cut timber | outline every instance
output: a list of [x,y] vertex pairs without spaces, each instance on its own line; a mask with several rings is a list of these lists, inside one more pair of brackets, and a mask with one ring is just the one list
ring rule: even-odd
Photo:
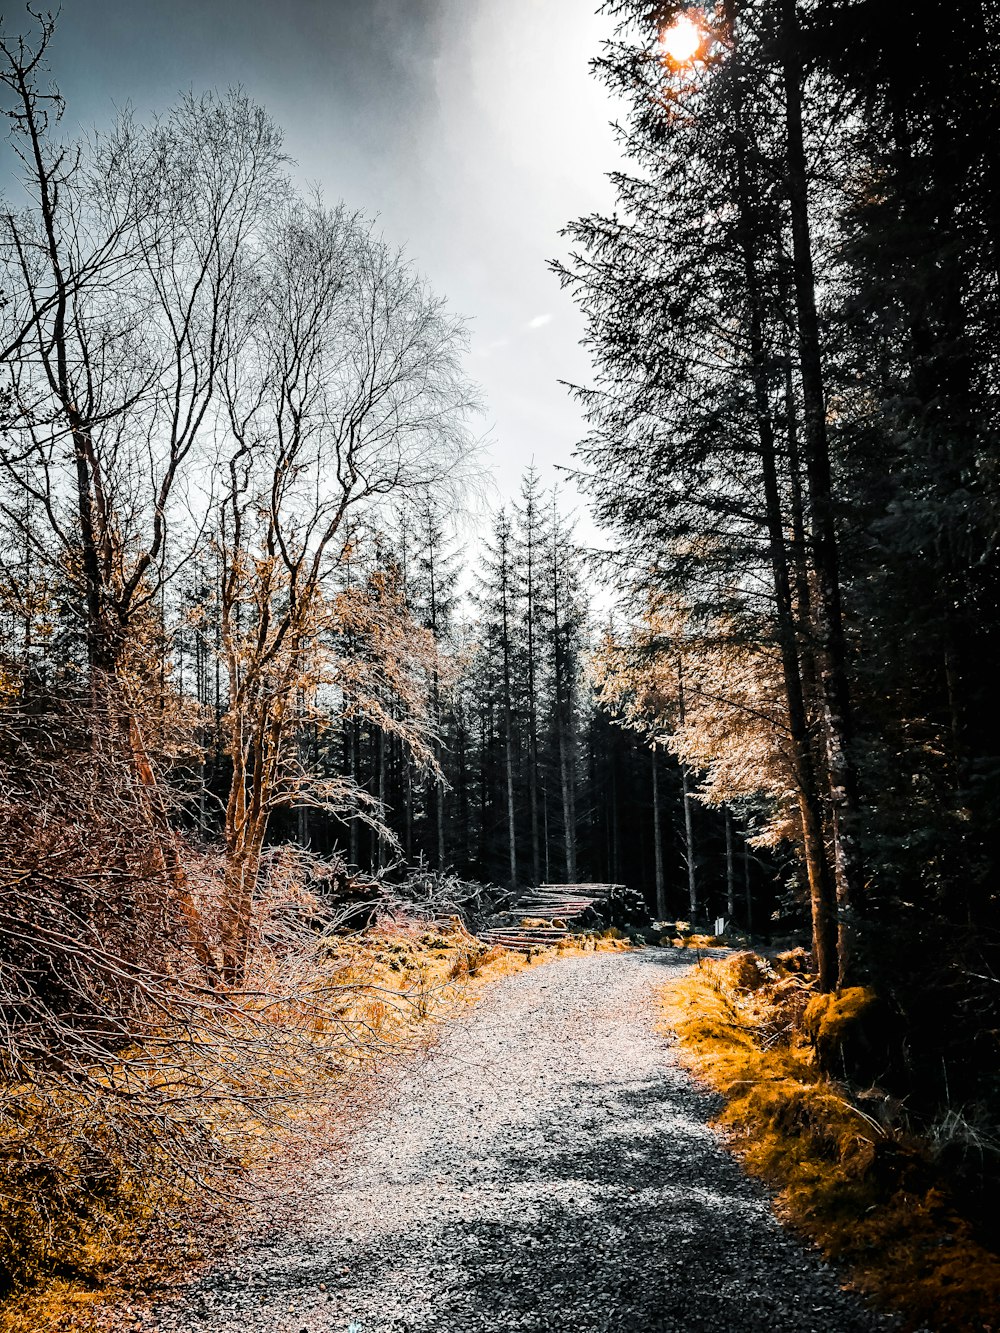
[[481,939],[487,943],[525,951],[553,944],[573,933],[579,933],[585,917],[600,918],[602,914],[597,906],[610,898],[615,891],[623,891],[623,885],[574,883],[565,885],[543,884],[526,890],[512,906],[493,917],[489,925],[478,932]]

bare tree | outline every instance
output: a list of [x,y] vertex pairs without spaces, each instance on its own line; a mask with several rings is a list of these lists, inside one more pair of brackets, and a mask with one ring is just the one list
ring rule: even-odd
[[[3,465],[8,490],[30,497],[56,544],[40,553],[69,561],[81,586],[88,661],[96,671],[113,674],[127,643],[130,623],[155,601],[167,568],[167,530],[172,504],[198,459],[192,456],[212,420],[224,359],[233,349],[226,337],[243,249],[276,190],[281,166],[280,136],[263,112],[241,96],[185,98],[169,116],[145,129],[125,114],[109,134],[69,147],[52,139],[63,108],[60,99],[37,88],[53,24],[46,20],[34,48],[0,41],[0,79],[13,94],[12,143],[22,167],[26,206],[6,209],[0,224],[0,260],[7,303],[2,331],[12,414]],[[21,521],[8,504],[7,520]]]
[[[342,811],[358,799],[357,785],[342,777],[319,782],[291,770],[294,700],[300,690],[309,698],[317,686],[347,688],[329,648],[343,608],[332,595],[338,563],[345,555],[348,515],[360,506],[370,510],[403,492],[459,483],[472,447],[466,423],[475,401],[458,368],[465,333],[399,254],[387,248],[362,217],[315,203],[288,208],[266,241],[253,271],[245,274],[243,321],[232,329],[241,352],[230,360],[225,394],[231,443],[223,470],[228,480],[218,510],[218,545],[224,568],[220,612],[230,703],[225,725],[234,772],[225,817],[227,884],[223,939],[224,973],[236,985],[244,970],[254,889],[270,813],[293,796]],[[430,758],[420,729],[383,707],[378,723]]]
[[[142,659],[163,584],[194,549],[198,528],[168,545],[168,523],[206,461],[199,448],[214,423],[223,366],[235,347],[227,336],[245,247],[278,189],[281,138],[264,113],[240,95],[184,99],[169,116],[145,129],[125,114],[109,134],[72,147],[54,140],[63,105],[57,95],[38,90],[53,23],[44,19],[35,45],[0,40],[0,79],[13,96],[12,143],[23,169],[24,207],[6,209],[0,224],[0,263],[7,300],[3,329],[10,420],[2,460],[2,517],[23,539],[26,551],[74,588],[86,650],[86,667],[95,718],[109,718],[123,750],[130,752],[148,816],[158,831],[162,861],[194,926],[197,920],[136,703],[151,665]],[[194,939],[207,967],[211,952],[196,930]]]

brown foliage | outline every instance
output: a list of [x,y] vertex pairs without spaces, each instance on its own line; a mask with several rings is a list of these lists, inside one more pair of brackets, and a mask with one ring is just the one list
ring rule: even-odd
[[[606,634],[593,656],[591,667],[601,702],[621,716],[624,722],[672,751],[680,761],[702,777],[697,797],[710,806],[724,805],[740,798],[765,796],[773,803],[772,819],[756,841],[771,846],[786,837],[794,841],[801,837],[796,810],[796,783],[778,657],[774,650],[753,639],[745,642],[739,626],[722,620],[706,625],[695,625],[687,609],[674,598],[651,594],[645,613],[621,638]],[[683,678],[683,708],[679,697]]]
[[280,1128],[295,1107],[326,1097],[356,1061],[397,1036],[408,1014],[432,1012],[451,969],[462,975],[483,969],[485,949],[464,936],[457,964],[453,943],[440,974],[419,960],[406,968],[395,1015],[383,992],[378,958],[325,947],[338,921],[304,885],[322,870],[296,848],[266,854],[249,924],[246,984],[240,991],[222,987],[212,963],[221,959],[224,871],[219,851],[194,847],[157,822],[121,716],[65,699],[8,704],[0,724],[0,836],[7,850],[0,879],[0,1230],[4,1258],[0,1290],[19,1287],[43,1274],[93,1271],[112,1261],[117,1244],[131,1237],[152,1199],[161,1209],[190,1188],[235,1189],[254,1133]]

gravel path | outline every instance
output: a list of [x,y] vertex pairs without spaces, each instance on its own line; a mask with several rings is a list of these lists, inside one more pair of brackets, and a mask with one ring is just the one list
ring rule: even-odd
[[473,1330],[566,1329],[577,1333],[730,1330],[734,1333],[859,1333],[891,1327],[839,1289],[835,1275],[776,1224],[761,1187],[747,1179],[707,1126],[713,1101],[694,1088],[656,1032],[652,988],[684,968],[683,958],[668,951],[584,955],[529,969],[490,988],[480,1005],[447,1025],[432,1056],[404,1073],[398,1091],[354,1141],[347,1162],[322,1163],[304,1221],[206,1272],[182,1300],[155,1312],[161,1333],[324,1333],[469,1332]]

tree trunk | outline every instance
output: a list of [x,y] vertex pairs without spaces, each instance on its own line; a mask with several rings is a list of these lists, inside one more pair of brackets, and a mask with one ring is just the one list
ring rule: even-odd
[[726,849],[727,919],[731,923],[735,916],[735,902],[736,894],[735,885],[734,846],[732,818],[728,805],[724,810]]
[[538,545],[538,516],[537,477],[532,466],[522,485],[522,494],[524,501],[522,534],[526,559],[525,602],[525,621],[527,657],[528,791],[531,852],[532,882],[537,885],[541,879],[541,836],[539,814],[538,735],[537,666],[536,650],[537,628],[536,549]]
[[617,774],[616,749],[613,742],[610,757],[610,796],[609,807],[610,829],[610,878],[613,883],[619,882],[620,874],[619,831],[618,787]]
[[[347,735],[348,745],[348,771],[352,780],[356,785],[358,777],[358,755],[360,740],[359,725],[356,719],[351,719],[348,723]],[[349,825],[349,862],[354,867],[358,866],[360,853],[359,842],[359,824],[357,818],[351,818]]]
[[699,912],[691,804],[690,785],[687,767],[682,764],[682,790],[685,838],[685,859],[687,870],[690,921],[693,927],[698,918]]
[[540,835],[538,812],[538,748],[537,725],[536,675],[534,640],[534,613],[533,560],[532,547],[529,541],[528,552],[528,594],[527,617],[529,736],[529,792],[533,883],[539,883],[541,870]]
[[146,810],[155,833],[164,871],[171,888],[171,892],[183,918],[195,956],[212,979],[217,975],[217,965],[204,929],[203,921],[191,894],[183,864],[177,846],[177,835],[170,824],[169,816],[163,802],[139,723],[132,710],[128,708],[127,729],[134,763],[144,796]]
[[[380,729],[377,734],[378,798],[384,814],[387,797],[387,755],[386,734]],[[379,871],[384,870],[387,858],[386,854],[387,850],[384,837],[380,832],[377,839],[377,867]]]
[[573,691],[561,642],[563,629],[560,619],[560,601],[558,535],[558,524],[553,524],[553,617],[555,718],[556,723],[563,815],[566,883],[575,883],[577,874],[576,861],[576,844],[574,778],[571,754],[573,705]]
[[509,725],[509,711],[506,737],[506,781],[510,880],[511,888],[517,887],[517,866],[516,841],[512,738]]
[[515,817],[513,733],[509,626],[508,582],[509,572],[505,553],[502,577],[502,632],[503,638],[502,647],[503,665],[505,757],[509,864],[511,889],[517,886],[516,822]]
[[651,753],[653,811],[656,914],[658,921],[666,921],[667,911],[663,848],[661,803],[658,773],[657,752],[654,744]]
[[443,780],[437,780],[436,785],[436,825],[437,847],[437,865],[439,870],[443,872],[446,864],[445,825],[445,788]]
[[859,805],[857,779],[852,753],[852,723],[842,615],[837,543],[809,215],[807,173],[803,131],[801,38],[796,0],[782,0],[783,64],[787,143],[787,185],[790,210],[794,277],[811,531],[811,552],[816,582],[815,617],[823,697],[828,771],[835,832],[834,845],[840,927],[839,951],[841,976],[850,961],[851,915],[861,898],[862,872],[857,840]]
[[[305,693],[300,690],[297,694],[297,745],[300,768],[303,772],[307,771],[311,755],[311,744],[308,725],[303,719],[305,711]],[[296,830],[298,845],[304,848],[308,847],[310,836],[310,810],[306,803],[298,801],[296,811]]]
[[480,751],[481,759],[478,788],[479,802],[479,837],[478,856],[481,867],[486,864],[486,842],[488,795],[488,760],[490,756],[486,715],[484,710],[480,715]]
[[[685,838],[685,858],[687,869],[690,923],[693,927],[698,918],[699,912],[694,843],[689,771],[687,765],[681,763],[682,792]],[[683,661],[678,659],[678,685],[679,719],[682,728],[685,721],[685,701],[683,677]]]
[[549,826],[547,788],[543,786],[542,793],[543,833],[545,875],[545,882],[551,883]]
[[246,982],[250,951],[254,893],[257,885],[267,820],[253,819],[240,831],[231,848],[227,844],[227,857],[224,881],[225,901],[222,924],[223,980],[231,989],[241,989]]
[[404,804],[404,844],[407,861],[412,863],[413,855],[413,775],[411,765],[406,762],[405,777]]
[[458,810],[458,826],[461,831],[456,841],[460,842],[465,862],[471,862],[472,855],[471,817],[468,784],[468,758],[467,751],[468,735],[464,719],[462,719],[458,728],[457,742],[458,758],[458,769],[456,787]]
[[559,730],[560,778],[561,782],[564,828],[564,840],[567,883],[575,883],[577,874],[576,855],[575,800],[571,748],[572,736],[567,736],[567,728],[564,722]]
[[[260,706],[254,717],[252,693],[244,694],[237,690],[230,707],[230,751],[234,768],[226,810],[224,838],[226,860],[221,930],[224,980],[231,988],[240,988],[245,982],[251,941],[252,911],[285,727],[284,705]],[[230,681],[235,681],[238,674],[230,663]]]
[[746,168],[746,144],[740,136],[736,141],[737,192],[740,215],[740,234],[747,302],[754,402],[776,616],[776,624],[799,805],[811,905],[813,949],[821,990],[828,991],[836,985],[838,952],[835,899],[822,834],[822,819],[817,778],[804,696],[789,571],[785,529],[778,480],[777,457],[767,380],[767,352],[764,341],[755,227]]

